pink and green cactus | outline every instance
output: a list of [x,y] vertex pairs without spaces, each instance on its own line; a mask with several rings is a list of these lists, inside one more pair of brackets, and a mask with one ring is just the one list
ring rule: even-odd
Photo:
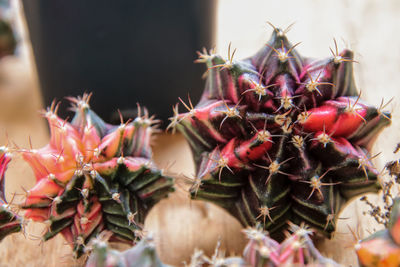
[[285,36],[285,32],[275,27],[272,36],[266,45],[252,57],[242,60],[234,60],[234,51],[225,59],[211,51],[200,53],[197,62],[205,63],[208,69],[205,90],[199,103],[194,107],[190,100],[186,102],[180,99],[188,112],[179,114],[176,106],[170,127],[175,127],[184,134],[191,147],[197,171],[195,179],[196,185],[192,187],[192,198],[212,201],[229,211],[245,226],[253,226],[260,222],[272,235],[278,234],[287,227],[288,220],[298,224],[305,222],[327,236],[334,232],[339,212],[351,198],[366,192],[376,192],[381,188],[377,179],[378,173],[371,162],[370,148],[378,133],[390,123],[390,113],[383,112],[384,104],[376,108],[362,101],[356,88],[353,76],[353,53],[347,49],[339,53],[336,44],[331,57],[317,60],[301,56]]
[[150,144],[155,122],[153,117],[149,117],[146,110],[144,116],[139,115],[135,120],[124,122],[116,126],[107,124],[92,111],[89,106],[90,95],[85,95],[81,98],[70,98],[75,116],[71,122],[62,119],[57,116],[57,106],[53,104],[44,114],[49,124],[51,136],[49,144],[40,149],[28,149],[22,151],[23,158],[29,163],[33,170],[37,181],[36,185],[28,191],[26,200],[23,206],[26,210],[25,217],[34,220],[48,223],[48,229],[42,239],[47,240],[60,233],[71,243],[77,256],[81,255],[90,239],[104,230],[112,231],[111,241],[122,241],[132,243],[137,239],[136,232],[140,230],[147,214],[154,204],[169,194],[173,189],[173,180],[165,176],[155,165],[151,159],[152,154]]
[[22,221],[21,219],[6,200],[5,195],[5,174],[8,165],[11,159],[10,155],[9,150],[5,145],[0,148],[0,206],[1,204],[0,211],[0,241],[10,234],[15,233],[21,231],[22,227]]

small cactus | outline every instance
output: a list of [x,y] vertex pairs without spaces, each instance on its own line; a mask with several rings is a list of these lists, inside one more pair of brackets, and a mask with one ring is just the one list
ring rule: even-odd
[[190,264],[184,266],[191,267],[201,267],[205,266],[222,267],[269,267],[292,266],[318,266],[322,267],[324,266],[339,267],[340,265],[330,259],[323,257],[314,246],[310,238],[312,231],[303,225],[299,226],[290,223],[292,234],[287,231],[286,238],[281,244],[269,237],[269,235],[259,227],[250,227],[242,231],[246,234],[249,241],[244,250],[243,257],[227,257],[226,259],[219,249],[219,243],[214,253],[211,258],[206,257],[202,251],[196,250],[191,259]]
[[86,267],[169,267],[171,266],[162,263],[157,254],[155,248],[152,237],[150,236],[146,236],[132,248],[122,252],[115,250],[109,248],[107,243],[103,240],[99,239],[94,239],[92,242],[92,251],[90,256],[86,264]]
[[183,133],[191,147],[197,171],[196,184],[191,191],[192,197],[212,201],[229,211],[245,226],[255,226],[258,222],[276,238],[287,226],[288,220],[298,224],[305,222],[329,238],[334,231],[339,212],[351,198],[366,192],[376,192],[381,188],[377,179],[378,173],[371,162],[370,148],[378,133],[390,123],[390,113],[382,111],[388,104],[383,104],[378,109],[360,100],[353,77],[353,54],[349,49],[339,53],[336,43],[331,58],[316,60],[300,56],[295,47],[299,44],[291,45],[285,35],[286,31],[274,28],[272,36],[266,45],[252,57],[242,60],[234,60],[235,51],[228,50],[228,58],[224,59],[213,51],[200,53],[197,62],[205,63],[208,68],[206,85],[201,101],[194,107],[190,100],[186,103],[180,99],[188,112],[179,114],[177,105],[170,125]]
[[41,149],[27,149],[22,151],[23,158],[29,163],[33,170],[37,180],[36,185],[28,191],[26,200],[23,206],[26,210],[25,217],[34,220],[48,223],[48,229],[42,239],[47,240],[60,233],[71,243],[77,256],[81,255],[90,239],[104,230],[112,231],[111,241],[122,241],[132,243],[138,238],[135,233],[140,230],[147,214],[154,204],[169,194],[173,189],[173,183],[172,178],[166,177],[154,164],[151,159],[152,154],[150,144],[154,122],[153,117],[149,117],[146,110],[144,116],[139,115],[135,120],[124,122],[116,126],[107,124],[92,111],[89,106],[90,95],[85,94],[82,98],[70,98],[75,116],[71,122],[60,119],[57,115],[58,106],[53,104],[44,114],[49,124],[51,135],[49,144]]
[[260,266],[264,267],[293,266],[341,266],[330,259],[323,257],[314,246],[310,238],[312,231],[303,225],[299,226],[290,223],[292,234],[286,233],[286,239],[280,244],[271,238],[265,233],[259,229],[255,228],[249,228],[244,231],[250,241],[247,245],[244,251],[244,260],[252,267]]

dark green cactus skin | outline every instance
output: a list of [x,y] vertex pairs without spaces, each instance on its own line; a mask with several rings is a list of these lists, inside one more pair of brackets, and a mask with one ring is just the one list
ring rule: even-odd
[[370,161],[371,157],[368,152],[373,140],[382,129],[390,124],[390,114],[362,102],[359,98],[353,77],[353,53],[347,49],[324,60],[313,60],[299,55],[281,30],[275,29],[267,45],[252,57],[239,61],[233,61],[230,54],[227,61],[217,55],[200,54],[199,62],[205,62],[208,68],[206,86],[201,100],[194,108],[182,101],[189,112],[178,114],[177,109],[171,123],[184,135],[191,146],[197,171],[197,187],[192,187],[192,198],[211,201],[228,210],[245,226],[254,226],[259,221],[273,235],[286,228],[288,220],[298,224],[305,222],[329,237],[334,230],[339,212],[352,197],[368,192],[377,192],[380,188],[377,178],[378,173]]

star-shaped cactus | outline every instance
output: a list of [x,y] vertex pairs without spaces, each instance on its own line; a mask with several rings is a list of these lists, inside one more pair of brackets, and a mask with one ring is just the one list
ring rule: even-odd
[[271,38],[260,51],[250,58],[235,61],[229,45],[228,60],[213,53],[200,53],[197,62],[206,63],[208,70],[205,90],[200,102],[194,107],[190,100],[188,104],[179,99],[189,112],[179,114],[176,106],[171,124],[184,134],[192,149],[197,172],[195,179],[197,186],[192,188],[192,197],[211,201],[225,208],[245,225],[255,226],[259,221],[272,235],[287,227],[288,220],[298,224],[305,222],[329,237],[334,230],[339,212],[350,198],[366,192],[375,192],[379,190],[378,173],[371,163],[373,157],[369,153],[373,140],[384,127],[390,124],[390,114],[382,111],[385,105],[376,108],[362,101],[357,91],[353,77],[353,53],[349,50],[338,52],[336,43],[331,57],[321,60],[302,57],[288,41],[284,31],[275,28]]
[[22,151],[23,158],[29,163],[33,170],[37,181],[36,185],[28,191],[26,200],[23,206],[26,210],[25,217],[48,223],[48,229],[42,239],[47,240],[61,232],[66,239],[71,243],[77,256],[81,255],[90,239],[104,230],[112,231],[111,241],[120,241],[133,242],[137,239],[136,232],[140,230],[148,212],[155,203],[166,196],[172,189],[173,181],[156,168],[151,159],[152,154],[150,144],[154,121],[153,117],[149,117],[146,110],[144,116],[139,115],[135,120],[124,122],[116,126],[107,124],[92,111],[89,106],[90,95],[85,95],[81,98],[69,98],[76,115],[71,122],[60,119],[57,115],[57,106],[53,104],[44,114],[49,124],[51,135],[49,144],[39,150],[31,149]]
[[0,149],[0,206],[1,204],[0,211],[0,241],[10,234],[15,233],[21,231],[22,227],[22,223],[21,218],[17,215],[16,211],[12,209],[10,204],[6,202],[5,193],[5,174],[8,165],[11,160],[11,155],[9,151],[9,148],[5,146],[1,146]]

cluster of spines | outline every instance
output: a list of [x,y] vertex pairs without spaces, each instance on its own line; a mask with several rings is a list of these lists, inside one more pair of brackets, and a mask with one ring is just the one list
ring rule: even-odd
[[197,62],[206,63],[208,68],[206,86],[201,101],[194,107],[190,99],[188,104],[179,99],[188,112],[179,114],[178,106],[174,106],[174,115],[171,119],[170,127],[176,128],[184,134],[192,149],[197,169],[196,183],[192,188],[192,197],[210,200],[222,206],[232,213],[245,225],[254,225],[261,220],[272,234],[286,227],[287,219],[299,223],[305,221],[327,235],[334,231],[338,212],[348,199],[365,192],[376,192],[380,187],[377,179],[378,173],[372,164],[368,150],[377,134],[390,123],[390,114],[383,111],[387,104],[383,104],[378,109],[361,101],[353,79],[353,53],[347,49],[339,54],[336,42],[332,57],[322,60],[314,60],[300,56],[287,39],[284,31],[275,28],[269,43],[253,57],[236,62],[230,45],[226,61],[213,51],[200,53]]

